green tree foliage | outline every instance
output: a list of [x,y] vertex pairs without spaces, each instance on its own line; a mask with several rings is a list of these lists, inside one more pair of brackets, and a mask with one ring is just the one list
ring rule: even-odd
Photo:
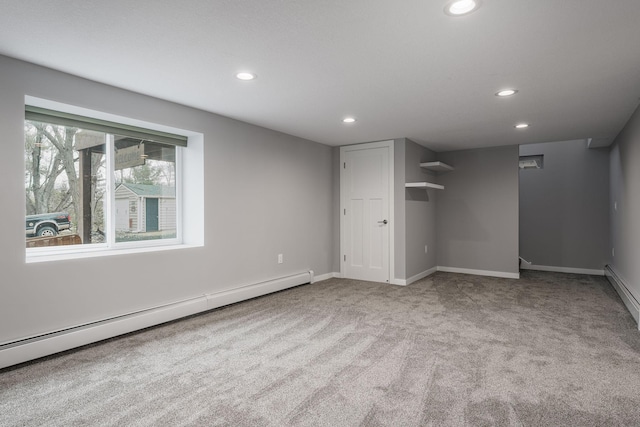
[[143,165],[142,165],[127,169],[127,174],[123,176],[123,182],[128,183],[142,184],[146,184],[151,185],[160,184],[162,177],[162,172],[160,169],[149,166],[149,160]]

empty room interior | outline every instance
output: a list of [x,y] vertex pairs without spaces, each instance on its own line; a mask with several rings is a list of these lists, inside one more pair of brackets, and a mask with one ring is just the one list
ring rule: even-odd
[[0,251],[0,426],[98,425],[363,426],[464,425],[640,425],[640,3],[636,0],[472,0],[304,2],[262,0],[101,2],[2,1],[0,20],[0,109],[3,230]]

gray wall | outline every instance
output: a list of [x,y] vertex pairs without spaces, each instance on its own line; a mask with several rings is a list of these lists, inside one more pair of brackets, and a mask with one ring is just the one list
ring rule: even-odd
[[332,223],[333,230],[332,237],[333,241],[332,246],[332,257],[331,272],[339,273],[341,268],[340,263],[340,190],[340,147],[332,147],[332,202],[333,206]]
[[[610,152],[610,200],[609,204],[610,212],[611,240],[612,247],[615,248],[615,255],[611,260],[611,265],[625,282],[628,288],[636,299],[640,301],[640,155],[640,108],[638,108],[614,142]],[[615,202],[618,209],[613,208]]]
[[520,256],[536,265],[560,267],[602,270],[609,259],[609,154],[607,149],[588,149],[586,140],[524,145],[520,147],[520,155],[544,155],[544,169],[525,169],[520,171]]
[[406,138],[394,139],[394,219],[395,223],[394,228],[394,278],[403,280],[407,278],[406,271],[406,234],[405,211],[405,189],[404,185],[405,181],[405,170]]
[[471,269],[507,273],[519,273],[518,256],[518,146],[504,147],[439,153],[438,159],[453,166],[456,170],[439,175],[438,182],[446,187],[438,193],[437,211],[437,250],[438,266],[443,267]]
[[[410,189],[404,189],[405,245],[405,279],[411,278],[437,266],[436,247],[436,201],[438,190]],[[429,172],[419,166],[421,162],[436,161],[436,153],[408,139],[405,144],[405,177],[403,182],[419,182],[423,181],[436,182],[436,177],[433,172]],[[425,244],[429,248],[425,254]]]
[[[212,114],[107,86],[30,64],[0,56],[0,122],[2,154],[0,161],[2,176],[0,198],[5,226],[0,241],[0,343],[219,291],[226,290],[311,269],[318,275],[334,271],[338,254],[334,254],[336,212],[334,161],[330,147]],[[25,94],[37,97],[198,132],[204,134],[204,172],[205,246],[198,248],[61,261],[25,264],[24,217],[24,154],[23,127]],[[284,253],[284,264],[277,265],[277,253]]]

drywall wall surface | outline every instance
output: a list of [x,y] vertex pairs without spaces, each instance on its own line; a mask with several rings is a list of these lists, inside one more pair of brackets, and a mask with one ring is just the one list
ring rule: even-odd
[[615,140],[610,152],[610,200],[609,204],[610,214],[611,244],[616,253],[611,259],[611,265],[636,299],[640,302],[640,166],[640,108],[638,108]]
[[[436,203],[438,190],[428,190],[412,188],[403,190],[405,210],[405,253],[406,275],[407,279],[417,276],[437,266],[436,261]],[[420,167],[420,162],[436,161],[436,153],[408,139],[405,145],[405,177],[403,182],[436,182],[436,174]]]
[[[405,280],[407,278],[406,271],[406,235],[404,191],[405,169],[405,162],[406,138],[394,139],[394,204],[392,208],[394,209],[394,261],[395,271],[394,273],[395,279]],[[394,278],[392,276],[392,283]]]
[[438,193],[437,210],[437,251],[438,267],[444,267],[487,271],[514,274],[519,274],[518,254],[518,146],[503,147],[438,153],[438,159],[454,167],[453,171],[438,176],[438,183],[446,187]]
[[[225,291],[311,269],[318,275],[334,271],[335,210],[332,148],[327,146],[216,115],[101,84],[31,64],[0,56],[0,122],[2,155],[0,161],[2,176],[0,198],[4,226],[0,243],[0,343],[116,316],[211,293]],[[25,239],[22,227],[25,213],[23,136],[25,95],[188,130],[204,134],[204,246],[188,249],[25,264]],[[284,254],[284,264],[277,264],[278,253]]]
[[333,253],[331,271],[338,274],[341,270],[340,261],[340,181],[340,147],[333,147],[332,150],[332,212],[332,228],[333,232],[332,237],[333,241],[332,246],[332,255]]
[[520,187],[519,204],[520,256],[535,265],[582,269],[602,270],[609,259],[609,149],[589,149],[586,140],[569,141],[522,145],[520,149],[520,156],[543,155],[543,169],[520,169]]

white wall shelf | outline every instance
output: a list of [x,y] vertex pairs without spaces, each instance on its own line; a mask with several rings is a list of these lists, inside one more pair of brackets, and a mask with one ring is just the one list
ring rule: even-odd
[[451,166],[445,163],[439,161],[435,161],[433,162],[428,162],[420,163],[420,167],[426,169],[438,172],[442,172],[451,171],[455,169]]
[[437,184],[428,182],[414,182],[410,183],[405,183],[405,187],[408,188],[433,189],[444,190],[444,186],[442,185]]

